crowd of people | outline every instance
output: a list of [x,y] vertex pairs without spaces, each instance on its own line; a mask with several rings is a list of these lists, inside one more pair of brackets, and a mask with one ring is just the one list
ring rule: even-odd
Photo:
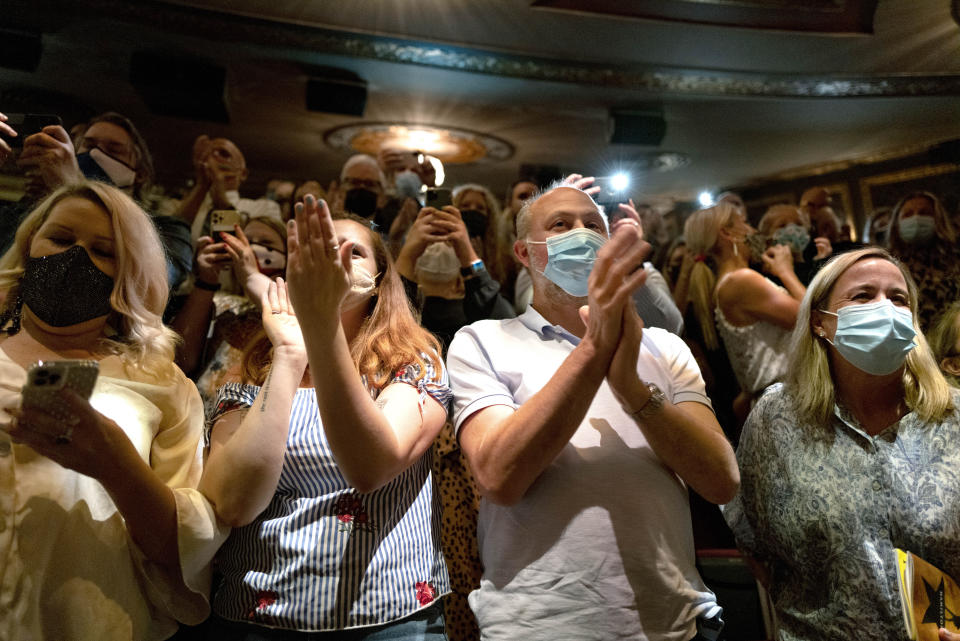
[[[349,158],[333,182],[273,180],[260,197],[241,196],[248,162],[235,142],[201,135],[189,152],[194,177],[178,199],[161,195],[146,142],[129,118],[108,112],[68,131],[54,124],[23,137],[0,116],[0,160],[25,175],[24,198],[0,204],[0,410],[0,638],[49,640],[278,639],[634,639],[704,641],[724,639],[724,606],[697,571],[693,500],[723,507],[715,523],[745,555],[774,604],[778,639],[908,639],[899,599],[896,549],[908,550],[960,579],[960,391],[960,246],[952,217],[936,194],[912,191],[856,243],[819,187],[767,210],[754,227],[736,193],[687,216],[680,234],[666,237],[653,209],[630,201],[598,205],[595,179],[575,173],[547,185],[521,178],[500,197],[476,182],[438,190],[432,163],[395,148]],[[64,384],[44,406],[22,402],[37,363],[76,362],[100,370],[89,397]],[[960,634],[939,630],[942,641],[959,641]]]

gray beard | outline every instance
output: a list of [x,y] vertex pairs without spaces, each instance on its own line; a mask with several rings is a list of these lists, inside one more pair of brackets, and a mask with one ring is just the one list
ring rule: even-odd
[[573,296],[564,290],[548,278],[542,274],[544,266],[540,268],[536,266],[532,255],[531,255],[528,269],[530,273],[534,288],[534,300],[538,292],[552,305],[561,307],[568,306],[575,306],[578,308],[587,304],[588,297],[579,297]]

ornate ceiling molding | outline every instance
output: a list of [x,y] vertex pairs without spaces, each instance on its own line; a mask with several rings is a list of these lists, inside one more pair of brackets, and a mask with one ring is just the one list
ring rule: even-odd
[[57,16],[65,25],[92,17],[138,23],[175,34],[282,50],[286,57],[292,49],[300,56],[318,53],[521,79],[640,91],[666,95],[796,98],[889,97],[914,96],[960,96],[960,74],[842,75],[806,75],[764,74],[681,68],[661,68],[585,63],[513,54],[277,22],[153,1],[130,3],[117,0],[77,0],[68,11],[51,0],[12,0],[14,17],[29,18],[40,28],[45,20],[49,32],[51,16]]
[[459,128],[413,123],[379,122],[360,121],[355,123],[339,126],[325,132],[324,139],[328,146],[346,152],[360,152],[374,155],[384,147],[401,149],[433,155],[445,163],[458,164],[485,160],[498,161],[506,160],[513,156],[515,149],[509,142],[491,135]]
[[772,29],[788,31],[839,34],[873,34],[873,22],[878,0],[648,0],[641,2],[630,0],[534,0],[531,6],[540,9],[645,20],[655,20],[724,26],[753,29]]

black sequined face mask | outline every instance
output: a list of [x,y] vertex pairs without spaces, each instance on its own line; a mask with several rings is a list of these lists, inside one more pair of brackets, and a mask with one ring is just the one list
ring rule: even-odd
[[42,322],[54,327],[65,327],[106,315],[112,311],[110,297],[114,287],[114,279],[95,266],[84,247],[77,245],[64,252],[42,257],[29,257],[26,262],[21,287],[22,301]]

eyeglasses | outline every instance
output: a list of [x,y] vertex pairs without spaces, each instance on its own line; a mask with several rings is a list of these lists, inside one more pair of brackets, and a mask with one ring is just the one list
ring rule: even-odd
[[379,181],[371,179],[360,179],[347,177],[343,179],[343,184],[350,188],[361,188],[379,192],[382,190],[382,186]]

